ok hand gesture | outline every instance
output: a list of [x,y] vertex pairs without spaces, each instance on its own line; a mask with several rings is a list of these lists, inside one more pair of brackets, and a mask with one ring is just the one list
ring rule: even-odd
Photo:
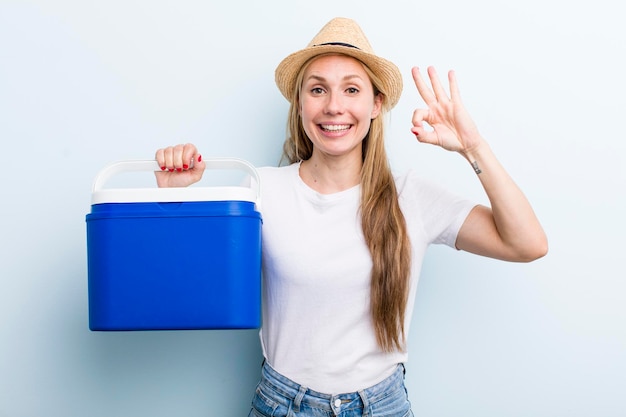
[[[428,108],[415,110],[412,119],[413,126],[411,130],[420,142],[437,145],[447,150],[459,152],[466,157],[483,142],[476,126],[463,105],[454,71],[449,71],[448,76],[450,88],[450,98],[447,94],[440,82],[434,68],[430,66],[427,70],[432,88],[429,87],[420,74],[419,68],[413,67],[412,72],[415,85]],[[431,126],[433,130],[426,130],[424,122]]]

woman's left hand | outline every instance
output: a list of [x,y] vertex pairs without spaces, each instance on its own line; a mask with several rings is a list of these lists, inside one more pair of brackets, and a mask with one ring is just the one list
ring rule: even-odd
[[[421,96],[428,107],[424,109],[418,109],[414,111],[411,130],[420,142],[436,145],[450,151],[456,151],[465,156],[480,145],[483,141],[476,126],[463,105],[454,71],[449,71],[448,76],[450,88],[450,98],[447,94],[440,81],[434,68],[429,66],[427,70],[432,88],[429,87],[420,74],[419,68],[413,67],[412,73],[415,84]],[[424,122],[431,126],[433,130],[426,130]]]
[[[427,105],[427,109],[418,109],[414,111],[412,131],[420,142],[434,144],[450,151],[459,152],[471,163],[487,194],[492,207],[478,206],[468,214],[458,234],[456,244],[458,249],[494,258],[520,262],[531,261],[545,255],[548,249],[546,236],[532,208],[523,193],[504,169],[482,137],[462,103],[454,72],[449,71],[450,97],[446,94],[433,67],[428,67],[428,73],[432,87],[432,90],[422,78],[418,68],[413,68],[412,73],[417,89]],[[425,123],[434,129],[425,130]]]

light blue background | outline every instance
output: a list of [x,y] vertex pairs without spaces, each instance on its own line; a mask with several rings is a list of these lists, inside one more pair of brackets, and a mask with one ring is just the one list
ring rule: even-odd
[[[412,168],[473,199],[486,200],[471,169],[460,156],[417,143],[409,131],[412,110],[422,104],[410,77],[410,67],[435,65],[443,76],[450,67],[456,69],[466,105],[497,154],[532,201],[550,239],[550,255],[532,264],[507,264],[439,248],[431,249],[423,270],[411,332],[407,383],[416,416],[472,416],[489,417],[626,416],[626,291],[624,261],[626,194],[624,114],[626,110],[625,30],[615,1],[528,0],[523,2],[445,0],[441,1],[265,1],[261,2],[151,1],[0,1],[0,166],[2,173],[0,216],[0,417],[246,416],[261,359],[256,331],[101,333],[88,331],[85,216],[90,209],[90,186],[98,170],[115,160],[151,158],[156,147],[184,141],[197,142],[205,156],[238,156],[260,166],[278,162],[288,106],[273,84],[273,69],[286,54],[305,46],[326,21],[338,15],[357,19],[378,53],[397,63],[405,76],[405,93],[389,121],[389,152],[395,169]],[[171,245],[186,238],[184,234],[168,238]]]

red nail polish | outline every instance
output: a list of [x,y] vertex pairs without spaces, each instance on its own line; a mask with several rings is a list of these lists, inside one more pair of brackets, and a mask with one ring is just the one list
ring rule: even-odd
[[415,137],[416,136],[419,136],[419,133],[418,132],[414,132]]
[[161,166],[160,168],[163,172],[166,168],[165,166]]
[[169,172],[173,172],[175,170],[173,168],[169,168],[168,170]]
[[189,167],[189,165],[185,164],[183,166],[184,171],[185,169],[186,171]]
[[198,162],[201,162],[202,161],[202,157],[200,154],[198,157]]
[[182,168],[176,168],[177,173],[178,172],[181,172],[182,170]]

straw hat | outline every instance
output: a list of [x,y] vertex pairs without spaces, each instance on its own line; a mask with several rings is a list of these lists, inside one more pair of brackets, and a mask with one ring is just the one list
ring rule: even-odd
[[305,48],[286,57],[277,67],[275,73],[275,81],[280,91],[287,100],[292,102],[294,98],[294,92],[297,75],[304,64],[310,59],[321,54],[330,53],[338,53],[354,57],[363,63],[375,74],[381,79],[382,83],[380,90],[386,97],[390,109],[396,105],[400,97],[403,85],[401,73],[395,64],[374,54],[373,50],[364,33],[355,21],[345,18],[335,18],[328,22]]

